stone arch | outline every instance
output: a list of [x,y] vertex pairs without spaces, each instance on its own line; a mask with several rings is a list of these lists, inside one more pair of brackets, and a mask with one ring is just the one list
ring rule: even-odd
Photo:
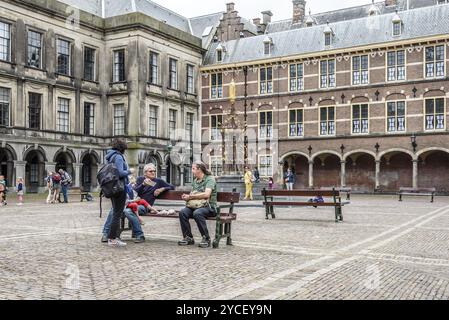
[[56,167],[55,168],[57,172],[60,169],[62,169],[69,173],[69,175],[71,175],[73,181],[78,181],[76,180],[80,178],[75,176],[74,166],[73,166],[76,162],[76,157],[73,151],[69,149],[63,150],[65,149],[61,148],[55,153],[54,158],[54,162],[56,163]]
[[99,166],[101,163],[99,155],[95,151],[91,150],[87,150],[81,154],[80,158],[80,162],[82,165],[80,175],[81,173],[80,182],[83,190],[89,191],[93,191],[97,186],[97,181],[96,176],[98,172]]
[[326,151],[321,151],[314,154],[311,158],[312,162],[313,161],[318,157],[322,155],[329,154],[331,154],[337,156],[340,160],[341,162],[342,158],[341,154],[335,151],[331,150],[324,150]]
[[55,153],[53,161],[56,162],[56,159],[62,154],[66,154],[72,162],[73,163],[75,163],[77,159],[74,152],[70,149],[66,148],[68,149],[65,150],[62,148]]
[[4,148],[3,149],[0,145],[0,175],[2,175],[5,177],[7,185],[9,186],[13,186],[14,184],[14,163],[17,159],[17,155],[14,150],[10,145],[6,144]]
[[307,155],[307,154],[300,151],[292,151],[287,153],[282,156],[281,157],[281,161],[290,156],[295,155],[300,155],[306,157],[309,161],[310,159],[309,155]]
[[302,152],[298,151],[294,151],[286,154],[281,157],[281,162],[283,162],[282,171],[283,176],[290,166],[295,177],[295,182],[294,189],[303,189],[309,187],[309,180],[308,182],[309,174],[309,167],[310,157],[306,154]]
[[438,193],[445,194],[449,194],[449,182],[447,178],[449,175],[449,149],[434,147],[436,148],[428,148],[421,150],[418,154],[418,187],[425,188],[436,188]]
[[43,158],[43,161],[46,162],[48,161],[46,153],[44,149],[40,146],[37,147],[37,149],[33,146],[34,147],[30,147],[24,151],[23,156],[24,161],[27,161],[25,160],[29,154],[30,153],[34,151],[39,151]]
[[336,105],[336,103],[335,99],[327,98],[324,99],[320,101],[319,101],[318,105],[321,106],[332,106]]
[[351,99],[351,104],[365,103],[369,103],[369,98],[368,98],[364,96],[357,96]]
[[375,153],[370,151],[364,150],[355,150],[348,153],[344,156],[345,174],[345,184],[347,187],[351,187],[353,191],[366,193],[370,193],[374,191],[376,187],[376,157]]
[[402,100],[406,100],[406,95],[402,93],[394,92],[389,94],[385,97],[385,101],[391,101]]
[[292,102],[288,104],[288,109],[299,109],[304,108],[304,104],[300,102],[296,101],[292,101]]
[[380,161],[379,186],[382,192],[397,192],[400,187],[413,187],[413,163],[412,161],[416,159],[416,155],[405,149],[398,148],[396,149],[391,149],[383,152],[377,157]]
[[341,154],[334,151],[329,150],[327,151],[322,151],[317,153],[312,157],[313,161],[313,181],[314,179],[313,187],[336,187],[341,185]]
[[424,93],[423,96],[425,98],[440,97],[444,97],[446,96],[446,92],[444,90],[438,89],[433,89]]
[[80,156],[80,162],[82,162],[85,156],[89,155],[95,158],[96,161],[99,165],[101,162],[101,158],[97,152],[93,150],[87,150],[83,152],[82,152]]
[[45,185],[44,181],[45,175],[45,162],[47,161],[45,151],[40,146],[36,149],[34,148],[30,148],[24,152],[25,170],[25,185],[27,188],[27,192],[32,193],[38,193]]
[[356,149],[358,150],[354,150],[347,153],[343,156],[343,161],[346,161],[351,155],[359,153],[363,153],[371,155],[374,159],[376,159],[376,155],[375,152],[370,151],[363,149]]

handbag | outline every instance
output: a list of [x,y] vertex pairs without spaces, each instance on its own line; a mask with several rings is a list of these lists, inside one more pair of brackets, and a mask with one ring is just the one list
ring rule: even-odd
[[[188,200],[186,204],[187,207],[191,209],[198,209],[203,208],[209,206],[209,201],[205,199],[200,199],[202,200]],[[194,195],[199,193],[201,192],[194,191],[189,195]]]

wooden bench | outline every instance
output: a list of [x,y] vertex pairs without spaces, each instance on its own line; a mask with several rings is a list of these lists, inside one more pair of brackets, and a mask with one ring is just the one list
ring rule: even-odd
[[[83,202],[84,200],[88,201],[88,197],[89,193],[88,191],[85,191],[80,188],[73,188],[69,187],[68,191],[68,195],[69,199],[71,196],[80,196],[80,202]],[[58,197],[58,202],[61,202],[61,197],[63,196],[62,192],[62,188],[61,190]]]
[[[269,190],[263,189],[262,194],[264,197],[264,204],[266,211],[266,220],[271,215],[274,220],[276,217],[274,213],[274,206],[298,206],[321,207],[335,207],[335,222],[343,221],[342,207],[350,202],[342,202],[341,198],[340,191],[334,189],[332,190],[290,190],[292,191],[284,190]],[[307,201],[279,200],[275,200],[274,197],[304,197],[313,198],[321,195],[325,199],[325,203],[318,203]],[[326,197],[331,199],[327,199],[326,203]]]
[[330,191],[335,189],[341,193],[346,193],[346,200],[349,201],[351,200],[351,196],[352,188],[348,187],[341,187],[329,188],[323,187],[318,190],[323,190]]
[[[234,204],[239,202],[240,194],[236,192],[217,192],[217,199],[218,211],[216,217],[209,217],[207,220],[216,222],[216,226],[215,237],[213,243],[213,248],[218,248],[221,238],[227,238],[227,245],[232,246],[231,229],[232,221],[236,220],[237,215],[234,211]],[[156,200],[155,206],[162,201],[181,201],[186,202],[182,200],[182,194],[189,194],[189,192],[183,191],[167,191],[160,195]],[[176,211],[176,213],[172,215],[148,214],[141,217],[170,218],[174,218],[179,219],[179,211]],[[129,221],[128,223],[128,227],[125,227],[126,216],[123,216],[121,222],[121,232],[129,230],[133,230]]]
[[434,197],[436,192],[436,188],[407,188],[401,187],[398,193],[399,197],[399,201],[402,201],[402,197],[405,196],[430,196],[431,198],[431,203],[435,202],[434,201]]

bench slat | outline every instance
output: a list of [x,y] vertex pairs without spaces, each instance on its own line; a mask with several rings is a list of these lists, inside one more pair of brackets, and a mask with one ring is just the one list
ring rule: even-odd
[[335,189],[335,192],[331,190],[291,190],[293,191],[285,190],[263,190],[261,194],[268,197],[271,196],[288,196],[292,197],[293,196],[314,196],[333,197],[334,195],[339,196],[339,191]]
[[[240,199],[240,195],[239,193],[227,192],[218,192],[217,195],[217,202],[228,203],[239,203]],[[191,193],[188,191],[168,191],[163,193],[155,200],[163,200],[182,201],[182,195]]]
[[[268,201],[270,202],[264,202],[264,205],[283,206],[315,206],[332,207],[336,206],[336,204],[334,203],[321,203],[301,202],[272,202]],[[338,205],[339,205],[338,203],[337,204]]]

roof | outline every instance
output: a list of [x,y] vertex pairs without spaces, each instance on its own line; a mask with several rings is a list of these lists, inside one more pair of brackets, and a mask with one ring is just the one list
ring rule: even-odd
[[[319,25],[306,28],[296,29],[270,34],[274,45],[271,52],[270,58],[274,58],[318,52],[328,50],[343,49],[368,45],[392,42],[439,35],[449,34],[449,25],[446,20],[449,15],[449,4],[433,6],[399,12],[403,25],[403,31],[400,36],[392,37],[392,20],[396,13],[380,15],[329,24],[334,33],[332,46],[324,47],[324,31],[327,25]],[[223,58],[222,64],[252,61],[265,59],[263,41],[266,35],[262,35],[225,42],[227,50]],[[215,65],[215,49],[217,45],[215,42],[207,54],[204,61],[205,65]]]
[[190,19],[192,30],[193,35],[194,35],[200,38],[204,35],[204,31],[209,27],[217,26],[219,23],[223,15],[223,12],[217,12],[219,13],[215,13],[207,15],[191,18]]

